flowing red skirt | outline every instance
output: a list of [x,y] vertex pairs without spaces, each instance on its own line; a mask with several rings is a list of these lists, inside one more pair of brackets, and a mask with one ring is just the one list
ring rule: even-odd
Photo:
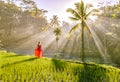
[[35,57],[40,58],[38,57],[42,57],[42,50],[40,49],[35,49]]

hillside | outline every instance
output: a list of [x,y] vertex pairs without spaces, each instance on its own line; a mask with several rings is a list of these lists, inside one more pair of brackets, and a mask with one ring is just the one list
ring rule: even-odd
[[46,58],[45,57],[41,58],[36,58],[32,56],[26,55],[28,56],[17,55],[13,53],[8,53],[4,51],[1,51],[0,54],[0,82],[2,81],[3,82],[120,82],[120,69],[110,66],[103,65],[90,63],[83,63],[72,61],[62,60],[58,59]]

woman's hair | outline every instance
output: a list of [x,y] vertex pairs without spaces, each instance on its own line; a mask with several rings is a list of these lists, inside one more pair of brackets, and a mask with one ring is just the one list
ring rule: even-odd
[[39,44],[41,44],[40,40],[38,43]]

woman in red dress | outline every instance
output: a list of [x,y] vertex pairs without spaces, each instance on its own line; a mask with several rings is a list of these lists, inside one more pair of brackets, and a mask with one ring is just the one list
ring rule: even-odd
[[38,58],[43,56],[41,45],[40,41],[39,43],[38,41],[37,48],[35,50],[35,57],[37,57]]

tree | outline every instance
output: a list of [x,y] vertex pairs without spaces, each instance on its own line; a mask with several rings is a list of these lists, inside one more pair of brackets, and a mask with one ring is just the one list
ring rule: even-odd
[[93,12],[97,12],[99,10],[93,9],[89,9],[93,6],[89,4],[85,5],[83,1],[81,0],[81,2],[77,3],[75,3],[75,7],[77,7],[75,9],[69,8],[68,7],[67,12],[70,12],[73,16],[68,18],[72,19],[74,21],[80,22],[76,24],[70,31],[70,33],[74,31],[79,28],[80,28],[80,24],[81,26],[82,32],[81,30],[82,34],[81,32],[82,44],[82,60],[84,63],[84,57],[85,53],[84,52],[84,31],[85,27],[90,31],[88,26],[87,25],[86,21],[91,14],[93,14]]
[[[21,8],[15,4],[7,3],[4,1],[0,1],[0,11],[3,11],[0,14],[0,42],[1,40],[0,45],[1,47],[7,50],[10,49],[8,50],[15,48],[15,47],[20,45],[21,43],[25,42],[31,38],[29,37],[31,37],[38,33],[43,32],[43,30],[47,28],[48,23],[47,19],[39,14],[39,13],[37,10],[36,13],[37,13],[35,17],[34,18],[31,14],[32,9],[31,11],[19,9]],[[45,10],[41,9],[43,11],[42,14],[46,13],[45,12]],[[2,45],[4,46],[1,46]]]
[[59,22],[60,22],[58,19],[57,15],[53,15],[53,18],[49,20],[51,20],[51,21],[50,25],[54,28],[59,26]]
[[56,37],[57,47],[58,50],[58,43],[60,36],[62,32],[61,28],[54,28],[53,34],[54,33]]
[[39,16],[44,17],[45,17],[45,15],[48,11],[43,9],[39,9],[36,7],[34,7],[31,11],[31,15],[37,17],[41,17]]

